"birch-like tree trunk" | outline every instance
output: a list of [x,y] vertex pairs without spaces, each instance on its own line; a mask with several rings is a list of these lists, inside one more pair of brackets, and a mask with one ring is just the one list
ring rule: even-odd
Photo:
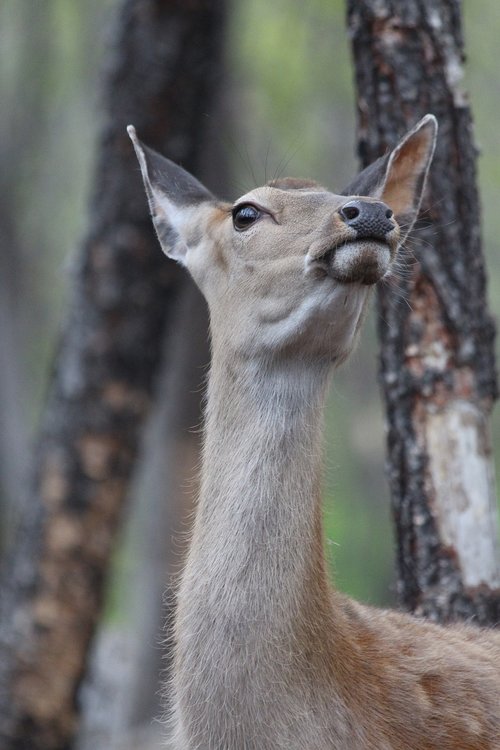
[[464,618],[495,625],[500,619],[500,588],[497,513],[490,433],[490,415],[497,392],[494,358],[494,325],[487,309],[485,272],[480,233],[480,209],[476,178],[476,159],[471,112],[460,84],[464,55],[459,0],[348,0],[348,24],[352,40],[357,89],[359,152],[364,166],[393,145],[401,134],[427,112],[435,114],[441,127],[421,217],[393,278],[381,287],[378,302],[381,349],[381,381],[386,401],[388,424],[388,469],[397,533],[398,590],[402,603],[411,610],[442,621]]
[[88,648],[102,608],[104,580],[131,473],[135,465],[141,432],[152,401],[153,388],[172,305],[184,280],[182,274],[162,256],[152,228],[136,162],[125,128],[132,121],[143,140],[196,172],[204,144],[205,115],[218,80],[223,20],[223,1],[124,0],[117,21],[116,41],[109,59],[104,94],[105,122],[101,132],[88,230],[75,265],[74,288],[58,349],[35,456],[31,495],[23,507],[24,516],[4,569],[1,590],[0,647],[0,745],[3,750],[60,750],[70,747],[78,719],[78,688],[85,670]]

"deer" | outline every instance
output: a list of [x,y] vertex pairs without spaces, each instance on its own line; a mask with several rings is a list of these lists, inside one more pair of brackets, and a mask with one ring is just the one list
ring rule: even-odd
[[212,356],[207,388],[199,496],[189,548],[177,592],[170,713],[173,749],[182,750],[500,750],[500,632],[464,624],[438,625],[402,612],[374,608],[351,599],[329,582],[323,541],[321,496],[324,404],[332,374],[355,348],[372,289],[391,273],[401,247],[417,216],[436,142],[437,120],[429,113],[394,148],[362,172],[338,195],[311,180],[278,178],[230,203],[218,199],[190,173],[142,144],[132,125],[127,128],[137,155],[153,221],[163,252],[188,270],[208,303]]

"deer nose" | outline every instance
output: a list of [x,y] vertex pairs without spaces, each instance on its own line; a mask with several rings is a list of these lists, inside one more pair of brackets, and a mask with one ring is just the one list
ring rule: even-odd
[[338,212],[346,224],[357,232],[357,239],[370,238],[376,239],[384,241],[388,233],[394,229],[393,211],[383,202],[370,202],[359,199],[355,199],[350,201],[340,208]]

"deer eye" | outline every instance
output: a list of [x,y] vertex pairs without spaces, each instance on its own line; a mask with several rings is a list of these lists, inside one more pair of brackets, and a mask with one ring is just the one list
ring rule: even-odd
[[234,208],[232,213],[233,221],[233,225],[236,230],[241,231],[246,229],[254,223],[258,219],[262,216],[262,212],[252,204],[243,204]]

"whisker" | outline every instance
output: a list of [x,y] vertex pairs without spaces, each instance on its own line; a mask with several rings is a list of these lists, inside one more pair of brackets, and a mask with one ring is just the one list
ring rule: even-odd
[[284,171],[298,152],[300,148],[300,137],[298,134],[293,141],[289,145],[282,156],[277,165],[275,172],[273,176],[273,180],[279,179],[283,175]]
[[251,177],[251,185],[247,182],[239,181],[232,179],[230,181],[232,185],[236,185],[239,193],[245,193],[250,189],[257,186],[257,182],[248,150],[248,148],[245,144],[244,150],[245,149],[244,153],[228,131],[214,129],[215,131],[215,136],[219,141],[220,143],[238,156],[240,162],[248,176]]

